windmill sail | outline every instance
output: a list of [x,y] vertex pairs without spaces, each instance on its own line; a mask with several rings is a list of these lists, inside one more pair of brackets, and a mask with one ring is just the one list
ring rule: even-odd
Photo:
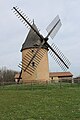
[[52,40],[60,28],[62,24],[61,23],[59,16],[57,15],[55,18],[49,25],[46,29],[48,33],[47,38],[50,34],[51,39],[52,37]]
[[70,62],[58,48],[54,43],[48,48],[50,48],[49,51],[50,54],[58,64],[62,69],[62,70],[66,71],[70,66],[71,65]]
[[17,7],[13,7],[12,11],[13,10],[15,11],[13,11],[16,15],[21,21],[22,22],[26,25],[24,26],[28,25],[28,27],[32,28],[37,35],[39,36],[41,41],[43,41],[43,39],[44,39],[42,35],[40,35],[40,33],[30,24],[32,23],[30,19],[29,21],[29,18],[22,12],[24,11],[20,11],[22,10]]

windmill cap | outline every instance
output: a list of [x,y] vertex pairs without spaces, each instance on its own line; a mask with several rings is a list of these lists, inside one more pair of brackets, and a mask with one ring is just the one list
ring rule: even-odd
[[[38,47],[40,44],[40,37],[36,34],[32,28],[31,28],[23,44],[22,45],[21,53],[24,49],[34,48],[38,48]],[[34,23],[33,21],[33,25],[32,25],[35,29],[38,33],[39,32],[35,24]],[[43,45],[42,48],[47,49],[48,49],[46,45]]]

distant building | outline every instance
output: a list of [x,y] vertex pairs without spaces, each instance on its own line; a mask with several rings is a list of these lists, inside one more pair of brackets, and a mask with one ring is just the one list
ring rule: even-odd
[[49,73],[49,77],[52,83],[53,82],[61,82],[59,81],[66,82],[73,82],[73,77],[72,73],[68,72],[51,72]]
[[[73,76],[71,72],[50,72],[49,75],[49,81],[53,82],[57,82],[55,83],[60,82],[64,82],[73,83],[73,81],[75,82],[79,82],[80,80],[80,78],[76,79],[78,78],[75,78],[73,79]],[[18,72],[15,76],[15,82],[18,83],[19,77],[20,74]],[[27,83],[33,82],[37,82],[35,83],[40,82],[42,81],[35,81],[37,80],[32,81],[28,80]],[[23,82],[21,77],[20,82],[20,83]]]
[[79,76],[75,78],[73,78],[75,84],[76,83],[80,83],[80,76]]

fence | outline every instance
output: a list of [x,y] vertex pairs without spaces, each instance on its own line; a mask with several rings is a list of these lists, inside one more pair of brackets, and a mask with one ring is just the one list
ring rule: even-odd
[[67,83],[61,82],[55,83],[43,82],[45,83],[41,82],[36,82],[38,83],[31,82],[30,84],[30,82],[26,84],[18,83],[20,84],[18,84],[14,82],[2,82],[4,83],[0,83],[0,91],[1,89],[6,90],[33,90],[40,89],[38,90],[45,89],[50,90],[51,89],[55,89],[53,88],[57,89],[61,88],[59,89],[63,88],[68,87],[66,88],[72,87],[76,87],[74,86],[79,87],[80,87],[80,84],[78,83]]

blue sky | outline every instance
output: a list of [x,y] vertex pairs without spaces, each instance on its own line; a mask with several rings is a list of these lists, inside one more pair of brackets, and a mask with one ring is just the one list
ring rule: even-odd
[[[21,46],[24,41],[26,36],[27,36],[28,30],[13,13],[10,9],[14,6],[18,6],[28,15],[31,20],[35,19],[35,23],[41,31],[41,32],[44,36],[47,34],[46,29],[47,27],[50,23],[55,17],[58,14],[60,17],[62,25],[59,31],[53,40],[51,38],[49,41],[50,45],[51,44],[54,42],[58,47],[64,54],[70,60],[71,64],[69,71],[71,71],[72,72],[74,76],[76,76],[80,75],[80,13],[79,15],[80,9],[80,0],[66,0],[68,1],[62,0],[36,0],[32,1],[28,0],[6,0],[0,0],[0,67],[1,69],[4,65],[5,66],[10,69],[19,70],[20,70],[17,65],[18,65],[21,60],[21,54],[20,52]],[[49,55],[49,70],[52,71],[61,71],[61,69],[59,67]]]

